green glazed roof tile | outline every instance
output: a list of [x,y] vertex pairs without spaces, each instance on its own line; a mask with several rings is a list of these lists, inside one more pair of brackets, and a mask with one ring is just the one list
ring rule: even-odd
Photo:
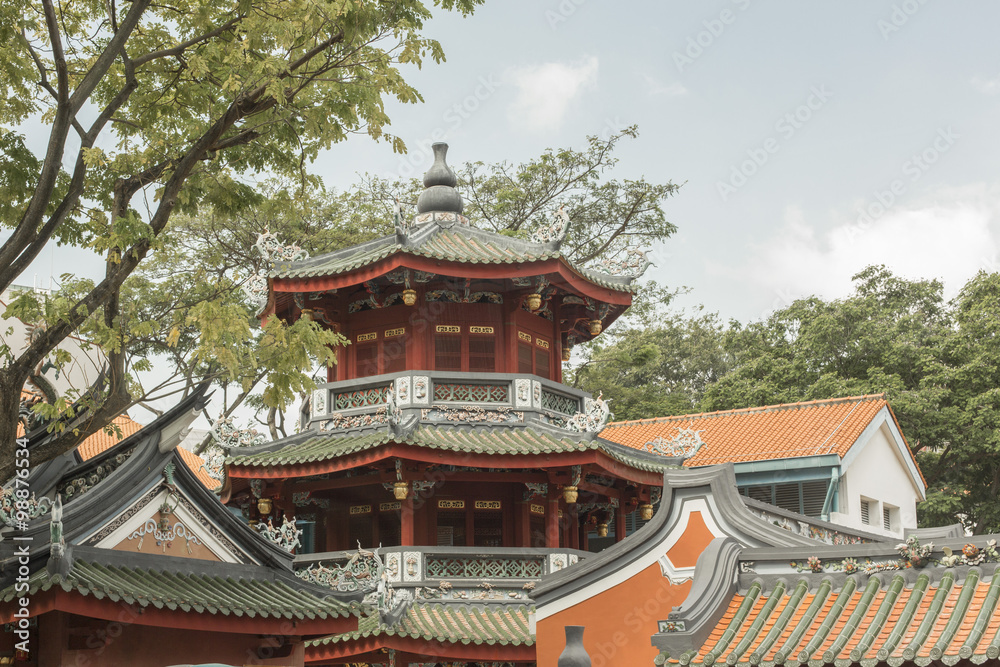
[[386,428],[375,433],[349,434],[321,433],[270,451],[260,451],[229,457],[226,464],[253,467],[259,467],[304,464],[336,459],[393,442],[438,450],[497,455],[522,454],[545,454],[602,450],[617,461],[645,471],[661,471],[669,467],[675,467],[650,456],[646,457],[628,448],[598,438],[588,439],[560,438],[526,427],[502,427],[468,429],[421,425],[410,435],[395,437]]
[[[295,589],[280,580],[224,578],[207,574],[181,573],[108,565],[78,559],[73,561],[72,568],[66,578],[51,576],[43,569],[30,576],[28,596],[56,587],[85,596],[160,608],[190,610],[224,615],[297,619],[334,618],[351,615],[350,606],[330,597],[319,597],[308,591]],[[12,586],[0,592],[0,602],[8,602],[23,594],[18,592]]]
[[357,631],[324,637],[307,642],[307,647],[342,643],[382,635],[450,643],[527,646],[534,645],[534,637],[529,630],[529,615],[532,609],[526,605],[510,604],[485,604],[413,603],[396,626],[382,628],[377,617],[372,616],[360,618]]
[[432,222],[422,225],[410,234],[411,245],[404,246],[399,244],[394,234],[353,247],[294,262],[277,264],[271,274],[273,278],[296,279],[340,275],[374,263],[397,253],[401,253],[438,260],[476,264],[508,264],[537,262],[561,258],[575,271],[593,283],[606,288],[626,292],[634,292],[631,278],[626,276],[614,276],[579,266],[558,250],[461,224],[445,229]]

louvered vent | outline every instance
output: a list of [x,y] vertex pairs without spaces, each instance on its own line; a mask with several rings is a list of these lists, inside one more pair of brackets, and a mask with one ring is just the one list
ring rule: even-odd
[[802,482],[803,508],[802,514],[812,517],[821,517],[826,498],[829,482],[822,480]]
[[801,513],[800,504],[800,488],[798,483],[789,483],[787,484],[779,484],[775,485],[775,505],[780,508],[794,512]]
[[890,509],[886,507],[883,507],[883,528],[888,531],[892,529],[892,526]]
[[866,525],[870,525],[870,506],[869,501],[865,500],[861,500],[861,517],[862,523]]
[[753,499],[770,504],[774,504],[773,495],[773,487],[770,485],[756,485],[754,486],[749,486],[746,491],[747,491],[746,495]]

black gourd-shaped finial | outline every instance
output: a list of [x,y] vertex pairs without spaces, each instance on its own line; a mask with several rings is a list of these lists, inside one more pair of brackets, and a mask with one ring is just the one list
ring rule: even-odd
[[420,194],[417,204],[417,213],[434,212],[447,212],[462,213],[464,206],[462,198],[455,188],[457,184],[457,178],[454,172],[447,166],[446,157],[448,147],[447,143],[434,143],[432,147],[434,154],[434,162],[425,175],[423,181],[426,189]]

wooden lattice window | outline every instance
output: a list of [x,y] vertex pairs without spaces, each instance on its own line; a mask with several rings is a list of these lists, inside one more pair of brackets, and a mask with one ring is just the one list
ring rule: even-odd
[[371,376],[379,374],[378,361],[378,341],[364,341],[355,344],[355,353],[357,376],[362,377]]
[[454,371],[462,371],[462,337],[460,333],[436,333],[435,338],[435,369],[439,370]]
[[549,350],[538,347],[535,349],[534,360],[535,369],[534,371],[536,375],[548,379],[551,377],[550,356]]
[[494,372],[496,368],[496,338],[492,335],[474,335],[470,333],[468,340],[469,350],[469,372]]
[[519,342],[517,347],[518,359],[518,373],[531,374],[533,370],[532,346],[529,343]]
[[389,373],[400,372],[406,370],[406,345],[405,330],[401,328],[394,330],[395,335],[385,337],[382,344],[383,373]]

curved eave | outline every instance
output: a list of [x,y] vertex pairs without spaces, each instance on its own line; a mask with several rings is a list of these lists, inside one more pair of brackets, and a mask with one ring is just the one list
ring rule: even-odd
[[547,468],[562,466],[595,464],[619,477],[639,483],[660,486],[664,467],[647,466],[644,461],[631,461],[614,450],[605,451],[582,441],[576,450],[556,452],[499,454],[495,453],[441,449],[403,443],[389,442],[343,455],[302,462],[290,460],[261,465],[241,465],[239,458],[231,459],[228,465],[228,474],[232,478],[282,479],[340,472],[396,458],[430,464],[448,464],[469,467],[497,467],[515,469]]
[[390,253],[373,262],[367,263],[349,271],[332,275],[319,275],[289,277],[276,274],[272,277],[273,292],[295,293],[311,291],[316,292],[355,286],[400,268],[430,272],[456,278],[477,277],[493,279],[524,277],[556,273],[581,296],[587,296],[612,305],[631,306],[634,279],[609,277],[605,280],[577,267],[558,252],[548,252],[524,261],[497,260],[493,261],[467,261],[449,260],[395,246]]

